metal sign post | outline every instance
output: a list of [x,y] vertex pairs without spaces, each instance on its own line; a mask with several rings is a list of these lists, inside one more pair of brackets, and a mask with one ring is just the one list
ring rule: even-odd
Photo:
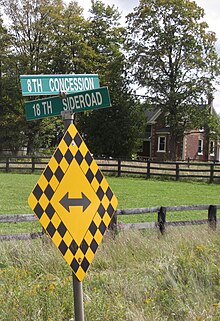
[[[62,114],[64,125],[65,133],[57,148],[28,198],[28,204],[34,212],[45,230],[72,270],[73,276],[74,307],[75,321],[84,321],[83,293],[82,282],[114,214],[117,207],[118,201],[81,136],[74,125],[74,116],[76,112],[94,109],[111,107],[110,97],[107,87],[98,88],[98,77],[84,78],[80,76],[74,80],[69,76],[60,78],[56,76],[38,78],[35,74],[32,78],[21,76],[21,84],[26,85],[22,90],[23,95],[38,94],[47,94],[44,84],[45,80],[52,91],[56,86],[59,90],[60,96],[26,102],[25,104],[27,120],[33,120]],[[72,93],[73,89],[80,92]],[[91,84],[92,89],[86,88]]]
[[[73,287],[74,301],[74,309],[75,321],[84,321],[84,312],[83,295],[83,291],[82,282],[78,280],[74,273],[72,272]],[[76,115],[72,114],[69,110],[65,111],[61,111],[63,112],[61,114],[63,119],[64,125],[64,127],[65,133],[69,126],[69,125],[74,123],[74,116]]]
[[74,301],[74,305],[75,321],[84,321],[84,310],[83,297],[83,293],[82,282],[78,280],[74,273],[72,272],[73,285]]
[[64,131],[66,132],[70,124],[74,124],[75,114],[71,113],[71,111],[69,110],[65,110],[67,111],[62,111],[61,114],[64,124]]

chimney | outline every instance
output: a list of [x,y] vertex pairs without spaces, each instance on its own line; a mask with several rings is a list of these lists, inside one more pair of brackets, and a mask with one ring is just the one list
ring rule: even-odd
[[213,94],[208,94],[207,99],[208,97],[208,105],[211,107],[213,107],[213,101],[214,99]]
[[214,108],[213,104],[214,98],[213,94],[208,94],[207,99],[208,97],[208,107],[211,115],[213,112],[213,108]]

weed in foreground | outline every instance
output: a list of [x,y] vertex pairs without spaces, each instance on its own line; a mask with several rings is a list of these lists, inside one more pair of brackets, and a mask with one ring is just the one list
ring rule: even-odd
[[[219,248],[220,244],[219,231],[211,233],[204,227],[181,228],[169,229],[164,237],[159,237],[155,230],[149,231],[130,231],[119,233],[114,239],[110,236],[105,237],[83,282],[85,315],[85,321],[177,321],[202,321],[209,320],[220,321],[220,259]],[[40,240],[28,242],[5,242],[0,244],[0,285],[1,289],[0,293],[1,309],[0,319],[6,321],[69,321],[73,316],[73,294],[71,273],[70,269],[54,246],[49,244],[43,246]]]

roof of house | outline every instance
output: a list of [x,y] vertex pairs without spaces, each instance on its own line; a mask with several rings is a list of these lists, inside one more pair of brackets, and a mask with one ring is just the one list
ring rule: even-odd
[[146,109],[145,112],[146,115],[148,120],[148,124],[150,124],[154,123],[157,118],[161,113],[161,109],[157,108],[153,109]]
[[[162,112],[162,110],[158,107],[157,107],[153,109],[150,108],[145,110],[145,114],[148,120],[147,122],[149,125],[154,123],[158,117]],[[217,116],[218,115],[215,109],[214,110],[213,104],[207,105],[209,104],[202,104],[198,106],[202,109],[208,106],[210,106],[210,113],[215,116]]]

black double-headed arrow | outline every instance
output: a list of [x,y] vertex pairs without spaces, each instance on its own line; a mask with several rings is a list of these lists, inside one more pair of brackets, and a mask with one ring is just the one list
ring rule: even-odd
[[83,212],[85,211],[90,204],[92,202],[84,195],[86,194],[82,193],[82,197],[80,198],[69,198],[69,194],[68,191],[60,201],[60,203],[69,213],[70,211],[70,206],[82,206],[83,208]]

